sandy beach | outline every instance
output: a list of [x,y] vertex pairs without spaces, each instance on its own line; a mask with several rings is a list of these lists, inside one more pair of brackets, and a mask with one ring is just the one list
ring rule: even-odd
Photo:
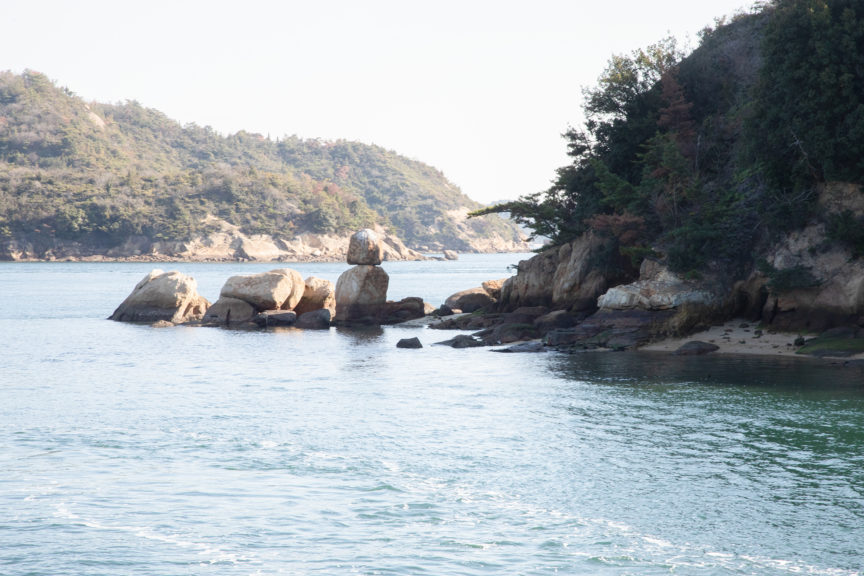
[[[714,344],[720,348],[714,354],[739,354],[773,356],[796,356],[795,340],[800,336],[808,339],[817,336],[812,333],[775,332],[769,329],[760,328],[759,324],[742,319],[733,319],[721,325],[711,327],[683,338],[669,338],[640,347],[639,349],[646,351],[673,352],[687,342],[696,340]],[[864,359],[864,353],[843,359]]]

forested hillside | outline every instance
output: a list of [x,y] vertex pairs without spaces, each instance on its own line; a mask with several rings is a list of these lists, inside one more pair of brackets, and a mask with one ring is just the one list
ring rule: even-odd
[[473,250],[495,245],[500,248],[518,241],[517,227],[498,218],[464,221],[465,212],[481,207],[448,182],[440,171],[377,146],[342,141],[326,142],[288,137],[275,140],[246,132],[225,136],[195,125],[182,125],[133,101],[115,105],[85,102],[67,89],[58,87],[43,74],[27,71],[22,74],[0,73],[0,242],[26,242],[44,250],[66,241],[79,243],[97,250],[118,246],[131,237],[146,237],[154,240],[183,241],[206,235],[226,222],[246,233],[288,238],[300,233],[342,234],[379,223],[415,248]]
[[[858,186],[864,181],[864,4],[858,0],[776,0],[700,33],[700,46],[686,57],[670,39],[631,54],[613,57],[595,87],[585,91],[585,127],[572,129],[565,135],[572,163],[559,169],[555,183],[549,190],[478,212],[506,212],[558,246],[591,231],[610,240],[607,264],[628,260],[636,267],[647,256],[665,261],[671,269],[694,277],[711,268],[731,277],[748,274],[762,249],[779,236],[814,222],[825,229],[828,241],[845,244],[857,255],[864,254],[863,215],[820,205],[817,198],[828,183]],[[793,270],[796,283],[808,283],[806,270]]]

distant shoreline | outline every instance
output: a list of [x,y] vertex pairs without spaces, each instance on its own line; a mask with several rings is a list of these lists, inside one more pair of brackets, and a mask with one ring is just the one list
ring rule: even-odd
[[[288,259],[267,260],[257,259],[217,258],[182,258],[174,256],[160,255],[149,255],[116,257],[112,256],[96,255],[77,257],[3,259],[0,263],[153,263],[179,263],[183,264],[194,263],[250,263],[263,264],[334,263],[344,262],[344,254],[335,255],[299,257]],[[518,251],[470,252],[459,253],[460,256],[476,254],[529,254],[529,252]],[[423,253],[426,261],[443,261],[447,259],[439,256],[440,252]],[[384,262],[398,262],[413,261],[407,259],[385,259]]]

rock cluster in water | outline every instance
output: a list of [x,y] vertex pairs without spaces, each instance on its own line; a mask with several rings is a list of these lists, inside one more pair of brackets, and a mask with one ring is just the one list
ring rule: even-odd
[[303,279],[299,272],[286,267],[256,274],[232,276],[223,284],[218,301],[212,304],[198,294],[196,280],[179,272],[155,270],[146,276],[109,318],[117,321],[170,324],[188,324],[241,327],[248,326],[292,326],[304,328],[327,328],[334,322],[342,324],[389,324],[425,316],[433,308],[414,296],[395,302],[386,300],[390,277],[380,266],[385,253],[381,239],[373,230],[363,229],[350,238],[347,261],[354,265],[340,276],[335,287],[330,281],[314,277]]

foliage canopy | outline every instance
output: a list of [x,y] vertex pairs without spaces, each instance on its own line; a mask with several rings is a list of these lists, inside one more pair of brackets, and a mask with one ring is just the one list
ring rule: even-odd
[[[673,269],[696,272],[713,263],[729,270],[751,265],[754,245],[780,231],[799,226],[813,215],[817,186],[830,180],[864,183],[864,6],[858,0],[775,0],[702,32],[699,46],[685,58],[671,39],[627,55],[613,55],[595,88],[585,91],[584,110],[586,119],[584,130],[572,128],[564,134],[572,163],[559,169],[550,189],[478,211],[474,215],[505,212],[557,245],[572,240],[588,230],[614,237],[623,253],[646,254],[656,247],[666,254]],[[612,216],[639,223],[641,234],[624,236],[603,224]]]
[[290,237],[301,232],[342,233],[377,224],[387,227],[413,246],[439,245],[458,250],[470,250],[466,235],[492,235],[518,240],[518,229],[505,220],[459,222],[453,213],[480,207],[449,182],[440,171],[377,146],[345,141],[326,142],[289,136],[276,140],[242,131],[225,137],[206,127],[180,124],[134,101],[114,105],[85,102],[37,72],[27,71],[19,75],[0,71],[0,240],[11,238],[50,241],[56,238],[112,247],[135,235],[180,242],[211,231],[213,216],[239,227],[247,234],[262,233]]

